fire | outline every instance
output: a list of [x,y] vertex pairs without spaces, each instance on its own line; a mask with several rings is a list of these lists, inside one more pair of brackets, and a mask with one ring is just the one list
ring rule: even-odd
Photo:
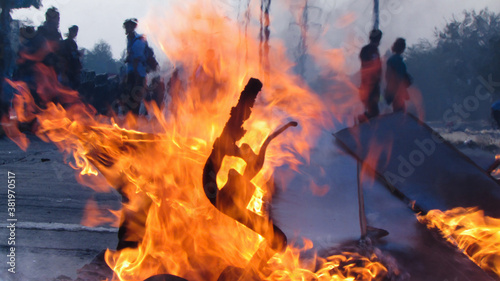
[[495,155],[495,161],[493,165],[488,169],[488,173],[489,171],[491,175],[497,179],[500,177],[500,168],[498,167],[500,162],[500,155],[496,154],[498,155]]
[[109,214],[106,214],[106,212],[99,210],[98,203],[92,198],[88,200],[84,210],[84,215],[81,222],[82,225],[90,227],[94,227],[100,225],[104,223],[109,223],[110,226],[117,227],[119,226],[119,219],[121,215],[120,212],[112,210],[108,210]]
[[369,281],[376,280],[386,280],[388,271],[384,265],[378,259],[375,254],[364,256],[358,253],[344,252],[335,255],[331,255],[326,258],[322,258],[315,256],[308,259],[301,258],[304,252],[312,248],[313,245],[311,241],[305,240],[303,248],[287,248],[286,252],[280,255],[275,255],[270,261],[268,266],[274,269],[269,275],[263,278],[263,280],[271,280],[275,281],[282,280],[301,280],[338,281],[342,280],[344,281],[365,280]]
[[[264,87],[255,104],[251,117],[243,124],[247,132],[238,144],[247,144],[254,152],[259,150],[265,138],[280,126],[291,120],[298,120],[299,127],[288,130],[269,145],[263,169],[251,180],[256,189],[246,209],[267,219],[265,204],[272,192],[270,182],[275,168],[288,163],[294,171],[309,161],[309,151],[323,128],[331,126],[328,106],[298,77],[291,73],[292,63],[287,59],[284,45],[278,40],[271,40],[270,67],[263,70],[260,64],[259,43],[239,30],[238,25],[206,3],[202,1],[183,10],[179,9],[166,18],[151,16],[145,21],[151,36],[147,39],[159,45],[177,69],[179,76],[171,93],[172,103],[165,109],[152,104],[146,104],[151,120],[130,115],[109,117],[97,115],[94,109],[79,100],[77,92],[67,89],[58,82],[54,71],[37,62],[35,68],[37,84],[43,107],[36,104],[24,82],[8,81],[18,91],[13,102],[16,119],[10,123],[36,121],[33,130],[42,140],[56,144],[72,167],[79,171],[78,180],[100,192],[114,188],[126,198],[121,211],[122,217],[132,218],[129,228],[135,230],[124,239],[139,242],[138,247],[106,252],[106,261],[116,274],[117,280],[143,280],[155,274],[168,273],[192,280],[216,280],[227,266],[246,268],[254,255],[266,242],[263,237],[214,208],[206,198],[202,185],[203,168],[215,140],[220,134],[229,114],[246,82],[251,76],[264,77]],[[301,280],[313,278],[320,280],[381,280],[387,269],[373,257],[364,257],[355,253],[347,253],[323,259],[316,257],[306,263],[299,257],[303,250],[289,245],[283,253],[276,253],[259,274],[264,280]],[[218,186],[223,186],[232,168],[241,174],[246,164],[236,157],[226,157],[217,178]],[[112,218],[97,211],[97,206],[91,201],[88,205],[84,223],[91,225],[113,222]],[[7,133],[23,148],[28,147],[27,138],[13,128]],[[313,185],[315,192],[324,193],[328,187]],[[248,34],[257,34],[256,27],[250,27]]]
[[448,241],[458,247],[473,261],[483,269],[494,273],[500,277],[500,219],[485,216],[483,211],[476,208],[463,208],[459,207],[444,212],[437,210],[430,211],[425,215],[418,216],[419,221],[426,224],[430,228],[437,228]]

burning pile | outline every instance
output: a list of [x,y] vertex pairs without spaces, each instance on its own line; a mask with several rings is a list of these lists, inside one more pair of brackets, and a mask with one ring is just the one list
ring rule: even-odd
[[[246,36],[231,20],[213,10],[213,5],[197,4],[185,10],[175,10],[165,24],[161,18],[148,17],[149,31],[175,67],[170,95],[170,104],[165,108],[152,103],[146,104],[150,120],[132,115],[108,117],[97,115],[95,109],[78,100],[78,93],[61,86],[53,70],[38,63],[35,67],[38,93],[44,102],[38,106],[24,82],[8,81],[17,92],[10,120],[3,120],[8,135],[23,149],[27,148],[29,139],[17,129],[17,123],[32,123],[35,134],[43,140],[55,143],[73,167],[79,171],[78,181],[100,192],[116,189],[124,199],[121,214],[109,217],[94,213],[96,202],[89,202],[84,223],[91,225],[113,222],[120,225],[120,244],[117,250],[107,250],[105,261],[115,273],[117,280],[144,280],[152,275],[168,273],[190,280],[314,280],[388,280],[389,271],[375,254],[344,253],[325,257],[304,257],[303,253],[314,247],[308,240],[303,248],[288,244],[285,236],[273,222],[266,207],[270,201],[275,187],[272,180],[273,170],[285,164],[296,170],[309,160],[309,152],[321,130],[331,127],[331,108],[306,86],[304,82],[290,71],[293,65],[286,57],[286,50],[279,41],[271,41],[267,66],[262,68],[262,50],[258,42]],[[498,263],[498,255],[490,259],[467,246],[463,246],[477,263]],[[491,238],[498,254],[498,232],[480,238]],[[469,235],[467,230],[458,235],[448,233],[462,246],[461,234]],[[263,84],[255,80],[251,76],[264,77]],[[250,34],[258,34],[257,30],[245,30]],[[244,92],[253,96],[246,100]]]
[[[81,171],[79,179],[101,191],[104,184],[93,177],[104,176],[107,182],[131,200],[124,204],[122,217],[130,213],[137,218],[144,214],[145,225],[140,223],[130,228],[144,228],[135,230],[142,238],[139,248],[125,248],[119,251],[108,251],[105,259],[121,280],[141,280],[153,275],[166,272],[184,277],[190,280],[215,280],[227,266],[246,268],[255,254],[266,242],[261,236],[214,209],[204,195],[200,180],[209,145],[201,139],[192,137],[181,137],[173,132],[150,134],[121,128],[111,119],[92,115],[92,109],[77,101],[66,108],[49,102],[46,108],[36,108],[22,83],[10,82],[19,92],[16,98],[18,120],[23,121],[37,120],[36,134],[44,140],[53,142],[63,151],[72,155],[75,167]],[[301,280],[306,277],[330,280],[378,280],[385,276],[386,271],[383,265],[376,261],[376,257],[366,258],[357,254],[339,255],[324,259],[318,258],[304,263],[300,258],[301,250],[289,245],[284,252],[273,256],[258,273],[260,278],[270,280]],[[256,198],[248,207],[251,212],[265,218],[262,201],[268,191],[266,185],[255,185],[262,189],[262,197]],[[12,138],[23,139],[23,134],[10,132]],[[130,116],[128,122],[142,122]],[[162,125],[167,126],[167,120],[161,120]],[[26,142],[21,140],[20,145],[25,148]]]
[[[170,273],[191,280],[217,280],[225,268],[246,268],[262,247],[266,248],[269,238],[261,228],[244,220],[225,215],[211,205],[204,191],[204,166],[216,140],[221,134],[229,112],[250,74],[262,74],[268,82],[257,100],[251,116],[244,117],[246,132],[233,142],[248,153],[266,145],[267,154],[258,161],[258,167],[248,179],[254,189],[242,198],[230,198],[234,203],[241,199],[245,204],[244,211],[260,221],[271,223],[264,204],[271,198],[273,187],[269,183],[275,168],[286,163],[295,169],[308,158],[308,152],[327,117],[325,105],[301,80],[288,72],[292,65],[286,58],[284,48],[275,41],[269,68],[261,69],[258,56],[258,44],[250,38],[242,38],[241,33],[230,21],[207,8],[198,6],[190,9],[177,20],[169,18],[173,30],[151,30],[157,37],[159,44],[178,69],[186,75],[178,81],[179,86],[170,93],[172,100],[166,115],[156,104],[147,104],[151,120],[130,115],[110,118],[96,114],[95,110],[78,99],[78,93],[61,86],[53,70],[38,63],[36,67],[37,92],[42,98],[43,104],[36,104],[24,82],[8,81],[17,92],[14,101],[14,119],[3,121],[12,124],[6,132],[21,148],[26,149],[29,143],[25,135],[17,129],[17,123],[33,123],[33,130],[42,140],[56,144],[74,168],[80,171],[78,181],[100,191],[108,191],[110,186],[116,189],[124,198],[120,224],[125,230],[120,240],[136,243],[134,248],[127,244],[119,246],[117,251],[108,250],[105,259],[119,280],[143,280],[155,274]],[[310,278],[320,280],[380,280],[387,271],[374,257],[367,258],[354,254],[323,259],[315,258],[305,264],[300,258],[300,250],[286,244],[286,240],[281,239],[280,246],[271,243],[273,250],[253,272],[255,278],[271,280],[301,280]],[[220,158],[215,174],[208,174],[219,189],[242,173],[250,160],[243,161],[230,153],[224,159]],[[292,131],[283,132],[283,136],[263,145],[261,141],[270,136],[272,130],[288,122],[292,118],[302,125]],[[235,38],[241,38],[238,47],[231,43]],[[155,26],[167,26],[152,18]],[[90,202],[88,210],[95,209],[95,202]],[[101,217],[101,222],[106,223],[113,219]],[[94,217],[91,224],[96,226],[98,218]]]

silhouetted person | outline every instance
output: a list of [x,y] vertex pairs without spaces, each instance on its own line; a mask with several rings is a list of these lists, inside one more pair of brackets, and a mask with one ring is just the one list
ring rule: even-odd
[[146,95],[146,57],[145,53],[146,45],[146,39],[141,35],[137,34],[135,30],[138,23],[137,19],[133,18],[134,19],[128,19],[124,22],[123,27],[127,36],[127,54],[126,63],[127,65],[125,81],[125,91],[123,96],[121,102],[126,112],[131,111],[138,116],[141,103]]
[[39,26],[37,30],[35,48],[38,48],[37,53],[41,55],[40,57],[43,63],[48,66],[53,67],[59,73],[57,51],[58,51],[59,43],[62,39],[59,29],[60,16],[59,12],[56,7],[52,7],[47,10],[45,15],[46,19],[43,25]]
[[402,54],[406,47],[405,39],[398,37],[392,46],[393,55],[388,59],[386,73],[385,77],[386,81],[386,87],[384,97],[388,105],[392,105],[394,112],[406,110],[405,101],[409,99],[409,95],[407,89],[410,86],[412,78],[408,73],[406,65],[403,60]]
[[55,7],[50,7],[45,14],[45,22],[35,30],[34,27],[29,26],[20,28],[20,35],[19,33],[20,45],[18,55],[17,68],[14,74],[14,80],[20,80],[26,82],[37,105],[42,106],[52,98],[40,96],[36,91],[37,88],[36,73],[37,64],[42,63],[57,72],[59,71],[58,64],[58,56],[57,54],[60,42],[62,38],[59,29],[60,14]]
[[370,43],[362,48],[359,56],[361,61],[361,83],[359,91],[361,101],[365,108],[365,113],[357,118],[361,121],[377,116],[379,112],[378,102],[380,98],[380,83],[382,75],[382,67],[378,48],[382,35],[382,31],[375,29],[370,32],[369,39]]
[[[146,84],[147,64],[145,51],[147,47],[147,42],[143,36],[136,33],[136,29],[138,22],[136,18],[124,20],[123,27],[127,36],[127,48],[126,69],[124,91],[119,101],[125,110],[125,113],[130,111],[138,116],[141,103],[147,94]],[[117,188],[122,198],[123,207],[122,212],[122,216],[118,233],[118,240],[117,250],[128,248],[135,248],[140,244],[144,234],[147,215],[151,202],[150,198],[143,193],[135,193],[136,188],[134,184],[129,182],[122,186]],[[129,207],[129,205],[135,208]]]
[[[34,72],[33,65],[37,62],[32,59],[27,59],[27,57],[32,55],[35,52],[34,39],[36,36],[36,31],[35,27],[31,26],[22,26],[19,30],[19,46],[17,54],[18,58],[16,62],[16,68],[13,74],[13,80],[18,81],[23,81],[28,85],[29,89],[33,92],[36,87],[35,77]],[[37,99],[37,95],[33,95],[35,99]]]
[[61,79],[63,83],[69,86],[73,89],[77,89],[80,84],[80,78],[82,66],[80,59],[80,53],[75,38],[77,37],[79,28],[75,24],[68,29],[67,39],[63,40],[60,45],[60,53],[62,65],[61,66]]

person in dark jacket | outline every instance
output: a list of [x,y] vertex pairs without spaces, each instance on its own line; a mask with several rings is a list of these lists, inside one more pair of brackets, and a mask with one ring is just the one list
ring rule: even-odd
[[62,82],[68,85],[73,89],[77,89],[80,84],[80,78],[82,66],[80,59],[80,53],[75,38],[77,37],[79,28],[75,24],[69,28],[67,38],[61,42],[60,48],[60,52],[62,64],[61,69]]
[[54,7],[50,7],[45,14],[45,22],[36,29],[30,26],[20,28],[19,37],[20,41],[17,64],[17,68],[13,76],[14,80],[26,82],[37,105],[42,106],[52,98],[40,95],[37,91],[37,72],[41,63],[49,69],[54,69],[58,74],[60,70],[59,65],[59,57],[58,53],[60,42],[62,38],[59,28],[60,16],[59,11]]
[[392,46],[393,55],[388,59],[386,73],[385,77],[386,81],[386,87],[384,97],[388,105],[392,105],[394,112],[406,110],[405,101],[409,99],[409,95],[407,89],[410,86],[412,78],[408,73],[406,65],[403,59],[402,54],[406,47],[405,39],[398,37]]
[[382,31],[375,29],[370,32],[369,39],[370,43],[362,48],[359,56],[361,61],[361,83],[359,91],[361,101],[365,108],[365,113],[357,118],[361,121],[377,116],[379,112],[378,102],[380,98],[380,83],[382,75],[382,66],[378,48],[382,35]]
[[59,44],[62,39],[61,34],[59,30],[60,14],[56,7],[52,7],[47,10],[45,15],[46,19],[42,26],[38,26],[37,33],[35,39],[35,47],[40,55],[43,63],[48,66],[54,68],[58,74],[60,70],[58,64],[59,66],[57,53],[59,48]]

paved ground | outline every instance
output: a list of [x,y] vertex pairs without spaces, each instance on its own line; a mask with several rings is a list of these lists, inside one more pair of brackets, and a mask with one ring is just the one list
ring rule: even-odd
[[[0,139],[0,166],[2,203],[0,209],[0,280],[51,280],[63,274],[75,280],[77,270],[105,248],[114,248],[116,244],[116,229],[110,227],[88,228],[80,226],[84,206],[91,195],[102,205],[109,205],[116,209],[119,205],[119,197],[116,193],[98,194],[76,182],[74,170],[64,163],[62,156],[53,145],[45,143],[31,136],[31,144],[25,153],[7,138]],[[278,224],[286,233],[289,238],[304,236],[312,240],[318,248],[324,249],[358,240],[359,228],[356,186],[356,163],[352,158],[334,145],[332,134],[325,132],[312,154],[310,166],[304,168],[301,174],[296,174],[286,190],[279,194],[272,210]],[[391,234],[376,246],[390,259],[396,260],[398,265],[408,276],[410,280],[455,280],[493,280],[455,249],[449,246],[438,237],[417,223],[414,215],[403,202],[393,196],[380,183],[366,183],[366,204],[369,223],[388,230]],[[16,271],[15,275],[7,272],[8,237],[10,233],[7,227],[7,174],[10,170],[16,174]],[[312,176],[317,186],[327,185],[329,189],[324,196],[314,195],[308,188]],[[475,156],[486,163],[491,155],[473,152]],[[277,171],[277,178],[288,170],[284,167]]]
[[[102,250],[117,245],[116,229],[108,227],[92,228],[87,228],[80,225],[84,207],[88,199],[93,196],[101,203],[119,207],[119,198],[117,194],[97,194],[92,190],[77,183],[75,179],[75,172],[71,167],[64,163],[62,155],[55,146],[43,142],[34,137],[30,137],[31,143],[27,151],[22,151],[12,142],[5,137],[0,140],[0,176],[3,183],[0,188],[2,194],[0,213],[0,244],[2,256],[0,267],[0,280],[50,280],[61,275],[76,278],[76,271],[89,261]],[[15,190],[16,194],[15,218],[17,219],[15,232],[16,274],[7,274],[9,266],[6,262],[6,255],[9,254],[8,239],[10,232],[6,227],[8,218],[7,207],[7,172],[15,173],[16,185]]]

